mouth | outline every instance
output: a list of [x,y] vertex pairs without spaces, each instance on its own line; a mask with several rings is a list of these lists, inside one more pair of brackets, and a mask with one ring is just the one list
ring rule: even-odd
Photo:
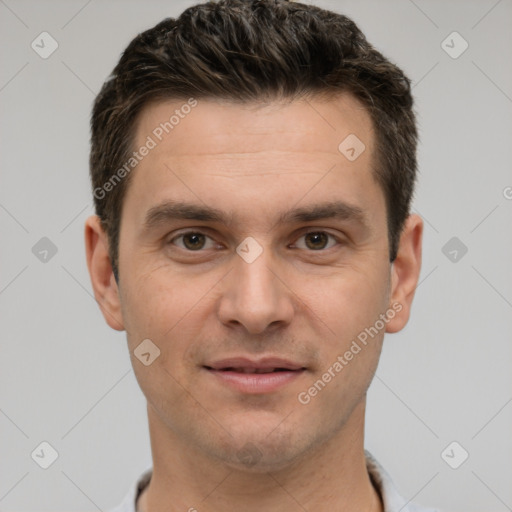
[[284,368],[262,368],[254,367],[256,368],[250,367],[233,367],[221,368],[217,370],[213,368],[206,366],[207,369],[218,371],[231,372],[249,374],[261,374],[277,372],[286,371],[298,371],[301,369],[295,370]]
[[202,367],[215,377],[220,384],[225,385],[239,392],[250,394],[265,394],[274,392],[296,379],[306,371],[306,367],[293,362],[281,359],[271,358],[267,358],[256,361],[244,358],[234,358],[217,361]]

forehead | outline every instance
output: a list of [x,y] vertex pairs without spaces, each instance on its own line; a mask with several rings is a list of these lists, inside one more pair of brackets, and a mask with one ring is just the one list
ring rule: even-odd
[[202,203],[245,215],[244,221],[254,220],[254,209],[248,210],[247,205],[280,215],[289,207],[299,202],[305,203],[333,201],[342,198],[348,203],[363,209],[373,199],[380,203],[379,190],[373,177],[374,136],[371,118],[363,105],[351,95],[341,94],[328,100],[315,98],[267,103],[238,103],[207,99],[191,99],[163,101],[149,105],[142,111],[136,127],[135,148],[151,147],[132,172],[125,203],[132,201],[140,213],[134,221],[142,222],[143,215],[156,205],[169,201],[186,199],[190,202]]
[[173,150],[173,156],[215,155],[252,153],[297,151],[314,153],[325,152],[339,156],[339,145],[350,135],[355,136],[364,143],[367,157],[373,152],[373,125],[366,108],[353,96],[347,93],[329,97],[312,97],[294,101],[286,100],[263,103],[259,102],[239,103],[216,99],[190,99],[161,101],[147,105],[140,114],[136,128],[136,147],[141,146],[149,135],[162,150],[164,146]]

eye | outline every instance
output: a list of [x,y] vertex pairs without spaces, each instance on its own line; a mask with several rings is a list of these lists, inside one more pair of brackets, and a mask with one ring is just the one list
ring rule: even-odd
[[[190,232],[183,233],[175,237],[168,242],[175,245],[179,247],[188,251],[193,251],[197,252],[205,248],[214,248],[213,240],[206,235],[200,232],[192,231],[188,231]],[[210,240],[211,243],[209,247],[207,247],[207,240]],[[181,240],[181,243],[176,243],[177,240]]]
[[[306,233],[299,238],[299,240],[304,239],[306,244],[295,243],[295,246],[301,249],[309,249],[315,251],[319,251],[331,248],[338,242],[336,238],[332,235],[326,232],[322,231],[313,231]],[[330,237],[334,242],[331,246],[327,246]]]

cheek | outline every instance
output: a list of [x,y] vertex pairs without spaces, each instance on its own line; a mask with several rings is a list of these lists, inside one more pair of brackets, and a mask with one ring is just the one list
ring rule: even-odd
[[[183,364],[188,342],[197,338],[197,331],[202,322],[192,321],[201,309],[201,296],[205,294],[202,286],[185,286],[180,277],[175,275],[171,278],[170,273],[161,269],[142,274],[123,289],[123,314],[132,364],[137,381],[148,401],[157,410],[175,410],[184,400],[182,386],[189,387],[185,370]],[[142,341],[148,339],[154,344],[157,356],[149,365],[144,364],[143,359],[138,358]]]
[[353,401],[365,392],[376,369],[382,346],[384,331],[381,315],[387,311],[389,286],[386,272],[387,268],[385,264],[379,265],[377,260],[369,264],[340,273],[337,278],[330,277],[321,293],[313,294],[314,306],[319,315],[334,333],[330,332],[324,353],[323,367],[318,370],[322,380],[329,382],[330,391],[323,395],[324,400],[334,395],[344,400]]
[[317,325],[323,330],[319,336],[320,358],[311,379],[298,398],[301,404],[307,403],[312,410],[323,411],[326,425],[337,425],[340,421],[344,421],[368,389],[376,369],[381,351],[384,332],[380,315],[386,311],[386,290],[384,285],[376,286],[377,281],[368,280],[363,277],[356,279],[333,279],[320,291],[310,291],[308,304],[318,320]]
[[162,267],[152,270],[146,270],[134,272],[138,277],[129,283],[124,290],[124,297],[125,309],[128,322],[139,334],[152,335],[159,338],[171,333],[175,328],[178,322],[189,314],[211,285],[209,287],[205,279],[185,279],[176,271],[170,271]]
[[347,268],[341,269],[334,274],[318,277],[313,281],[305,283],[296,292],[302,299],[319,323],[324,325],[331,338],[339,342],[355,336],[363,329],[374,324],[378,317],[387,307],[388,284],[385,275],[385,269],[379,270],[375,265],[363,268]]
[[213,309],[214,288],[219,279],[216,275],[199,274],[194,276],[184,276],[175,270],[171,270],[166,266],[161,266],[152,271],[141,272],[139,278],[131,282],[130,286],[125,287],[123,294],[123,318],[125,322],[128,342],[131,354],[144,339],[150,339],[160,349],[160,354],[154,363],[156,367],[163,367],[178,378],[193,362],[190,352],[192,348],[197,349],[197,340],[202,339],[201,333],[207,320]]

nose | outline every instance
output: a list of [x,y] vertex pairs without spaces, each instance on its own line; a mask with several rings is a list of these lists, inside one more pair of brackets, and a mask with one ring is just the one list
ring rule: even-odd
[[294,313],[293,295],[290,284],[286,282],[285,277],[276,264],[270,249],[264,248],[262,252],[254,261],[250,262],[235,254],[233,269],[222,282],[223,288],[218,310],[219,319],[223,324],[232,326],[243,326],[248,333],[255,334],[260,334],[268,330],[284,326],[290,323]]

